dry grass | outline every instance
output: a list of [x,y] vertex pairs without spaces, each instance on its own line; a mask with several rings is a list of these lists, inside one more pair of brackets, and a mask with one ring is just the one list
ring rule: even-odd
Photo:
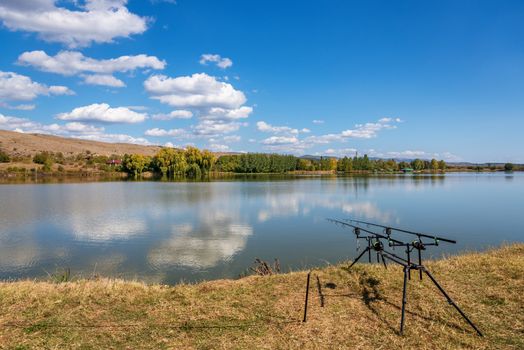
[[[402,271],[391,266],[386,272],[380,265],[355,265],[349,272],[346,265],[327,267],[313,272],[308,323],[301,323],[306,272],[267,276],[253,276],[238,280],[220,280],[193,285],[163,286],[104,279],[59,283],[26,281],[0,283],[0,347],[15,349],[113,348],[190,349],[300,349],[388,349],[392,348],[443,349],[471,348],[478,349],[524,349],[524,244],[503,247],[484,253],[474,253],[428,263],[428,267],[449,293],[485,334],[484,338],[478,337],[442,297],[426,277],[423,283],[414,278],[409,285],[405,336],[397,334],[400,315]],[[325,305],[321,308],[315,276],[320,278]]]
[[113,154],[122,155],[126,153],[135,153],[149,156],[153,156],[161,148],[158,146],[145,146],[133,144],[119,143],[109,143],[61,137],[51,135],[39,134],[26,134],[4,130],[0,130],[0,148],[11,156],[34,156],[36,153],[45,151],[54,153],[61,152],[66,156],[79,154],[88,151],[94,154],[109,156]]

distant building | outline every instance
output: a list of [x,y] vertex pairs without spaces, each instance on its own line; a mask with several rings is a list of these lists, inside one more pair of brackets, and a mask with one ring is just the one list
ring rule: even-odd
[[107,160],[106,164],[113,166],[118,165],[119,165],[123,162],[119,159],[109,159],[111,160]]
[[413,168],[405,167],[407,168],[403,168],[402,167],[401,172],[406,173],[411,173],[415,170]]

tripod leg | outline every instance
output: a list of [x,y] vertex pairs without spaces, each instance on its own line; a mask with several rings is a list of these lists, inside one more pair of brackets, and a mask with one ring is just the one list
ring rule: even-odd
[[[409,244],[406,245],[406,250],[408,265],[411,265],[410,250]],[[411,280],[411,268],[408,273],[408,279]]]
[[449,304],[451,304],[460,314],[477,333],[479,336],[483,336],[483,335],[480,331],[473,323],[465,314],[454,302],[449,296],[446,292],[438,283],[432,275],[426,269],[422,269],[426,274],[432,281],[437,287],[447,300]]
[[370,249],[368,246],[353,262],[348,268],[351,268],[364,254],[368,251],[370,251]]
[[[420,266],[422,265],[421,250],[420,248],[416,249],[418,250],[418,265]],[[422,279],[422,274],[423,276],[422,270],[419,270],[419,275],[421,281]]]
[[407,266],[405,266],[404,269],[403,291],[402,304],[401,317],[400,332],[401,336],[403,333],[405,317],[405,307],[407,300],[406,294],[407,292],[407,283],[408,275],[410,268]]
[[380,255],[382,259],[383,264],[385,268],[386,269],[387,269],[387,265],[384,257],[382,253]]

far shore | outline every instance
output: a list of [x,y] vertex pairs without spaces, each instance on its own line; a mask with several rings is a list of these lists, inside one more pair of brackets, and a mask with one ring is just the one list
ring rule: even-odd
[[[44,171],[41,166],[29,163],[0,164],[0,182],[11,182],[60,181],[108,181],[131,180],[163,180],[162,176],[149,172],[145,172],[136,178],[131,174],[113,169],[103,171],[96,169],[85,169],[79,168],[59,169],[55,167],[48,171]],[[458,168],[449,168],[444,171],[431,171],[427,170],[407,172],[397,171],[354,171],[350,172],[328,171],[291,171],[280,173],[246,173],[224,172],[212,172],[199,179],[214,179],[247,176],[289,177],[304,176],[396,176],[403,175],[407,176],[430,175],[441,176],[450,173],[506,173],[510,174],[513,172],[505,172],[504,169],[493,169],[485,168],[477,170],[464,167]],[[183,180],[185,177],[178,177],[173,180]]]

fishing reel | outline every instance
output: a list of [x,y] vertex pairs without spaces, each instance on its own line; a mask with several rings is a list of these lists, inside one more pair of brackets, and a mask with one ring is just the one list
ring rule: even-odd
[[426,250],[426,246],[425,245],[422,241],[418,240],[416,240],[411,243],[414,248],[418,250]]
[[371,242],[371,246],[375,251],[380,252],[378,251],[383,251],[384,247],[383,243],[378,239],[375,239],[375,240]]

